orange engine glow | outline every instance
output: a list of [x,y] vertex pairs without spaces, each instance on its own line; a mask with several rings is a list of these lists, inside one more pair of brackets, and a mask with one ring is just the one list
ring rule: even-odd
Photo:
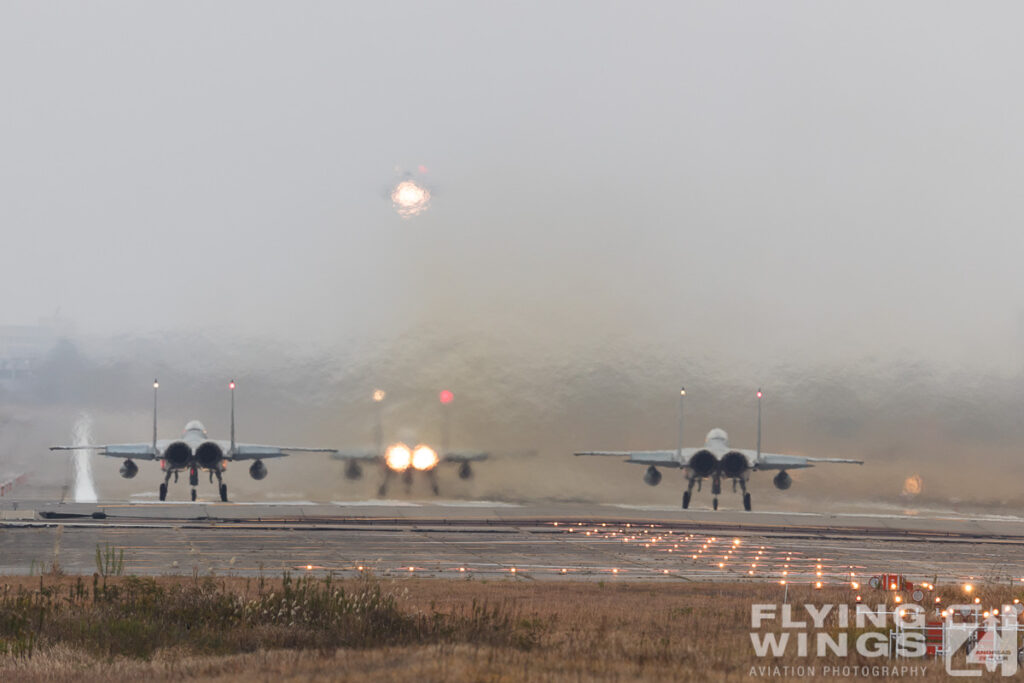
[[394,208],[401,217],[407,218],[421,214],[429,207],[430,199],[430,191],[411,180],[404,180],[396,185],[392,191],[391,196]]
[[402,443],[397,443],[388,447],[385,454],[385,462],[388,468],[397,472],[403,472],[411,466],[413,459],[412,452],[406,444]]
[[418,445],[413,452],[411,458],[412,465],[416,470],[425,471],[433,469],[439,463],[439,458],[435,450],[425,445]]

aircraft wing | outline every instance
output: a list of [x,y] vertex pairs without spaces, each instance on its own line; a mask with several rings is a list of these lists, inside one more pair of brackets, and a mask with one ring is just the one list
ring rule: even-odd
[[683,448],[681,454],[675,450],[633,451],[592,451],[576,452],[575,456],[596,456],[619,457],[625,458],[626,462],[645,465],[651,465],[672,468],[679,468],[686,467],[693,454],[704,449],[688,448]]
[[382,455],[375,450],[366,449],[364,450],[336,450],[331,454],[331,458],[346,461],[376,461],[382,459]]
[[50,446],[51,451],[95,450],[100,455],[130,459],[149,460],[160,459],[159,451],[154,450],[152,443],[137,443],[131,444],[86,445],[82,446]]
[[808,468],[818,464],[856,464],[863,465],[864,461],[853,459],[823,458],[779,454],[761,453],[761,459],[757,460],[757,452],[753,450],[744,450],[742,451],[754,465],[754,469],[761,470],[774,470]]
[[236,444],[233,453],[230,449],[230,442],[223,447],[224,452],[228,454],[228,458],[232,460],[264,459],[289,456],[293,453],[336,453],[336,449],[280,446],[249,444]]
[[479,452],[462,451],[458,452],[449,452],[444,454],[441,458],[441,462],[452,462],[457,463],[474,462],[486,460],[491,454],[487,452]]

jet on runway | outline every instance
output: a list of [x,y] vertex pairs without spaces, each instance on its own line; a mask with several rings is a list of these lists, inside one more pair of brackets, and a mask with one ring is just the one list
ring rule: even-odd
[[636,451],[585,451],[574,453],[578,456],[602,456],[625,457],[627,462],[649,466],[644,475],[644,482],[654,487],[661,482],[662,475],[658,467],[685,469],[688,485],[682,497],[682,509],[688,509],[694,485],[700,490],[703,479],[711,478],[713,508],[717,511],[722,479],[732,480],[734,493],[738,485],[742,492],[744,509],[748,511],[752,509],[751,495],[747,490],[747,482],[752,472],[763,470],[778,470],[772,482],[780,490],[790,489],[792,479],[787,470],[812,467],[819,463],[864,464],[862,460],[811,457],[766,453],[761,452],[761,410],[762,390],[757,391],[758,406],[757,443],[756,450],[734,448],[729,445],[727,433],[718,427],[709,431],[701,448],[682,448],[683,400],[686,394],[685,389],[680,390],[679,446],[674,450]]
[[[438,396],[442,412],[440,448],[436,449],[420,440],[408,439],[384,446],[381,409],[386,393],[378,388],[372,396],[378,407],[376,429],[376,447],[368,449],[344,449],[334,452],[331,457],[346,462],[345,475],[348,479],[359,479],[362,475],[362,463],[373,463],[382,467],[384,476],[378,491],[378,496],[385,496],[392,476],[401,475],[407,487],[411,485],[417,471],[427,478],[434,494],[438,495],[437,467],[448,462],[457,466],[458,476],[465,481],[473,477],[472,463],[481,462],[491,457],[491,453],[483,451],[453,451],[448,449],[449,433],[449,407],[454,399],[454,394],[447,390],[441,391]],[[415,442],[416,446],[408,445]]]
[[382,465],[384,472],[384,478],[378,490],[379,497],[385,495],[392,476],[401,474],[407,486],[411,486],[414,474],[419,471],[427,478],[435,495],[439,494],[439,488],[436,469],[441,463],[453,463],[458,465],[458,474],[461,479],[470,479],[473,475],[471,463],[486,460],[490,454],[486,452],[454,452],[444,450],[440,453],[430,446],[422,443],[412,447],[403,442],[397,442],[387,447],[369,450],[340,450],[333,453],[331,457],[346,461],[345,476],[349,479],[359,479],[362,475],[362,463],[370,462]]
[[227,485],[223,482],[223,474],[229,462],[252,460],[248,473],[253,479],[263,480],[268,472],[263,459],[282,457],[298,452],[335,453],[334,449],[248,444],[236,443],[235,434],[234,380],[229,383],[231,394],[230,441],[209,439],[205,427],[197,420],[187,422],[182,437],[172,440],[157,440],[157,392],[160,384],[154,380],[153,425],[153,437],[150,443],[54,446],[49,450],[96,450],[102,455],[124,458],[119,474],[126,479],[134,478],[138,472],[137,460],[159,460],[164,474],[164,480],[159,487],[159,497],[161,501],[166,499],[169,481],[173,477],[176,483],[180,473],[188,471],[192,500],[196,501],[199,471],[208,471],[210,484],[216,476],[221,501],[228,501]]

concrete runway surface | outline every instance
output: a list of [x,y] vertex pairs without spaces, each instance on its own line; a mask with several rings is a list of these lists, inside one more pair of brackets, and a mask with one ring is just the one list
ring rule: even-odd
[[255,503],[157,503],[57,504],[49,501],[5,501],[0,507],[0,574],[25,574],[47,569],[56,561],[65,572],[90,574],[96,571],[96,548],[124,548],[127,572],[146,575],[187,574],[277,575],[286,570],[351,576],[366,569],[380,576],[507,578],[519,580],[710,581],[779,581],[840,584],[882,572],[898,572],[919,580],[1024,583],[1024,518],[1007,515],[963,515],[950,512],[827,514],[781,512],[685,511],[669,507],[556,503],[520,504],[484,501],[366,501]]

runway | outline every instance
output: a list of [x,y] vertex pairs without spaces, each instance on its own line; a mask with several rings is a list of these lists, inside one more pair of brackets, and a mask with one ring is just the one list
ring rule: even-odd
[[963,515],[940,511],[910,515],[894,513],[818,514],[785,512],[689,511],[653,506],[599,505],[576,503],[515,503],[496,501],[372,501],[249,503],[160,503],[58,504],[42,501],[5,502],[0,509],[0,574],[24,574],[49,569],[55,561],[66,573],[90,574],[96,571],[96,549],[125,549],[126,572],[147,575],[174,574],[257,575],[292,571],[354,575],[366,570],[385,577],[472,577],[526,580],[699,581],[779,581],[839,584],[881,572],[900,572],[919,580],[1024,582],[1024,519],[1009,515]]

